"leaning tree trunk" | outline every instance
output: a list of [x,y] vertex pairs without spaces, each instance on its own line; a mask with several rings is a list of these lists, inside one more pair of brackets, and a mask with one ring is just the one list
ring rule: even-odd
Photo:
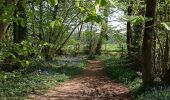
[[157,0],[147,0],[146,3],[146,12],[145,16],[149,18],[151,18],[153,19],[145,23],[145,27],[144,36],[143,43],[142,56],[143,64],[142,69],[142,73],[143,75],[142,74],[143,83],[144,87],[148,87],[153,85],[152,69],[153,64],[152,62],[153,56],[152,58],[153,54],[152,56],[153,39],[154,31],[155,20],[156,10]]

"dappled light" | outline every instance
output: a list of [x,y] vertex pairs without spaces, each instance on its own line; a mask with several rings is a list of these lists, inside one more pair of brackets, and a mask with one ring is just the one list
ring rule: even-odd
[[97,61],[87,61],[89,62],[88,67],[87,69],[83,71],[81,75],[78,76],[72,80],[64,83],[54,88],[49,90],[48,92],[41,96],[37,96],[31,95],[33,96],[28,97],[28,99],[51,99],[53,98],[61,100],[84,100],[91,99],[89,100],[96,99],[108,100],[117,99],[124,99],[128,100],[132,99],[129,89],[124,85],[123,84],[112,81],[107,77],[103,69],[103,65],[101,62]]
[[83,100],[170,100],[170,17],[170,0],[0,0],[0,100]]

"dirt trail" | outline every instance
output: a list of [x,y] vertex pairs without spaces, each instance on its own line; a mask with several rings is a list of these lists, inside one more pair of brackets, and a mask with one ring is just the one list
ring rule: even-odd
[[72,80],[66,82],[59,85],[52,89],[51,89],[44,94],[40,96],[28,96],[30,97],[26,100],[132,100],[131,96],[127,87],[124,85],[123,84],[114,82],[108,78],[105,74],[103,70],[103,64],[99,61],[89,61],[89,66],[85,71],[84,69],[83,73]]

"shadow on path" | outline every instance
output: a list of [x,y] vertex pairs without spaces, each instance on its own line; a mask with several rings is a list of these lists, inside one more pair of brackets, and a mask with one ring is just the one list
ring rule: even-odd
[[74,78],[74,79],[61,84],[52,89],[48,90],[45,94],[39,96],[35,95],[30,96],[26,99],[29,100],[132,100],[131,94],[128,92],[130,92],[126,86],[120,83],[117,83],[109,79],[106,75],[103,70],[103,66],[102,62],[98,61],[88,61],[89,63],[88,68],[84,70],[82,74]]

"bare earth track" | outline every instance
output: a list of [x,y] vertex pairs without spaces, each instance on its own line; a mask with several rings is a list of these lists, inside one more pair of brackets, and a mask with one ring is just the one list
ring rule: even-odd
[[120,83],[117,83],[109,79],[105,74],[103,70],[103,64],[99,61],[89,61],[89,63],[88,68],[84,70],[82,74],[76,77],[72,80],[66,82],[56,86],[55,88],[49,90],[44,94],[39,96],[33,95],[28,97],[27,100],[132,100],[131,94],[129,92],[128,88],[124,85]]

